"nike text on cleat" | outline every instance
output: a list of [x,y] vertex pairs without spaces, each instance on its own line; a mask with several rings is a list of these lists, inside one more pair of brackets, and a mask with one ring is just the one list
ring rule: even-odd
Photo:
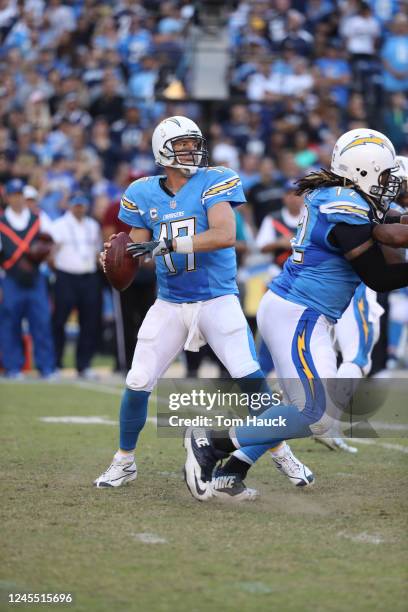
[[118,487],[123,485],[136,479],[137,475],[137,468],[134,460],[130,461],[128,459],[116,460],[114,459],[109,468],[94,481],[94,485],[99,488]]
[[254,489],[246,487],[246,486],[239,474],[220,474],[216,473],[215,477],[211,480],[211,489],[214,497],[223,500],[233,502],[254,501],[259,495],[258,491]]
[[212,446],[209,435],[209,431],[201,428],[193,428],[191,427],[186,430],[184,438],[184,445],[187,455],[184,471],[185,480],[191,494],[197,499],[201,501],[206,501],[212,497],[211,482],[214,469],[218,460],[227,454],[216,452]]
[[291,483],[296,486],[300,487],[311,486],[314,482],[314,476],[310,469],[296,458],[293,454],[289,446],[286,443],[280,454],[272,455],[272,459],[280,473],[288,477]]

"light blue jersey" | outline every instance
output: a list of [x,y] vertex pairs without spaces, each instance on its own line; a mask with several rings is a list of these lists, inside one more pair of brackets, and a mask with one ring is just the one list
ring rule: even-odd
[[[153,239],[173,238],[186,235],[191,236],[209,230],[207,211],[218,202],[229,201],[233,207],[246,201],[239,176],[232,169],[221,167],[200,168],[175,195],[171,195],[162,186],[161,182],[165,177],[156,176],[139,179],[131,184],[122,197],[119,215],[119,219],[134,228],[144,228],[152,231]],[[228,294],[238,294],[236,279],[236,258],[234,246],[210,252],[186,254],[170,253],[164,256],[156,257],[156,271],[158,283],[158,298],[172,302],[193,302],[205,300]]]
[[349,304],[357,287],[361,281],[341,251],[329,242],[328,237],[331,231],[337,223],[346,223],[352,225],[370,224],[372,219],[370,205],[354,189],[339,187],[328,187],[315,190],[305,196],[305,214],[292,243],[293,251],[282,272],[269,286],[273,292],[290,301],[309,307],[333,321],[339,319]]

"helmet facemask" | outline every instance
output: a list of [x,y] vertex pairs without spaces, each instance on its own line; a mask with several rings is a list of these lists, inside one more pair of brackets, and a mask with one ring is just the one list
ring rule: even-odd
[[369,191],[374,201],[374,205],[380,209],[383,213],[387,212],[392,201],[395,201],[400,192],[401,186],[401,180],[395,173],[398,169],[398,165],[392,168],[384,170],[378,177],[378,185],[372,185]]
[[[199,135],[191,135],[187,134],[169,139],[163,144],[161,153],[170,163],[165,166],[181,169],[186,172],[187,177],[195,173],[198,167],[208,167],[208,152],[205,139]],[[174,144],[187,139],[195,141],[198,144],[195,150],[184,150],[174,151]]]

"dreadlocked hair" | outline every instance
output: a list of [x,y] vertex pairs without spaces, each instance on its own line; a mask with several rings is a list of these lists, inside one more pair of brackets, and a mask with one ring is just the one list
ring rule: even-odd
[[322,168],[318,171],[315,171],[308,174],[304,177],[296,181],[297,188],[295,193],[300,196],[322,187],[330,187],[337,186],[342,187],[351,186],[353,183],[347,179],[339,176],[328,170]]

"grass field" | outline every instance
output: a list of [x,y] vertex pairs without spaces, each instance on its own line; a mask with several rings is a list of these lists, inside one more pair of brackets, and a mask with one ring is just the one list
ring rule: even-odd
[[[26,606],[8,606],[8,592],[71,592],[75,603],[62,607],[78,611],[106,612],[125,610],[141,612],[262,611],[402,611],[407,609],[407,453],[406,440],[388,440],[396,449],[383,447],[386,440],[360,447],[358,456],[333,453],[309,440],[295,441],[291,448],[315,471],[317,484],[308,491],[296,490],[263,457],[247,482],[261,490],[262,496],[256,503],[236,507],[220,503],[200,504],[191,498],[180,475],[185,456],[178,439],[158,439],[153,423],[148,423],[141,437],[138,458],[139,478],[133,485],[116,490],[97,490],[91,486],[92,480],[107,466],[117,442],[117,428],[108,424],[71,424],[42,422],[41,416],[99,416],[115,422],[121,390],[96,385],[85,388],[72,383],[56,385],[32,384],[0,384],[1,521],[0,610],[8,610]],[[62,609],[54,605],[35,606],[49,610]]]

